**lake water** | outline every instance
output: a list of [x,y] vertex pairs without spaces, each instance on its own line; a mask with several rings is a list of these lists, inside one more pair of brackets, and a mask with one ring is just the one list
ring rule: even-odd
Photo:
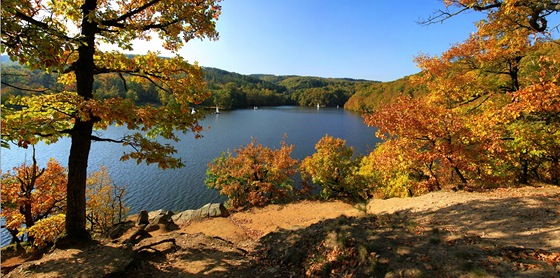
[[[111,177],[116,185],[127,187],[126,205],[131,208],[131,213],[136,213],[141,210],[152,210],[163,209],[177,211],[198,208],[207,203],[224,201],[217,191],[207,188],[204,183],[208,163],[225,151],[234,149],[249,143],[254,136],[260,144],[273,148],[278,148],[285,133],[287,136],[286,143],[296,145],[291,157],[301,159],[314,153],[314,147],[318,140],[327,134],[347,141],[347,146],[353,146],[356,153],[363,154],[369,153],[379,141],[374,135],[376,130],[365,125],[361,116],[343,109],[298,107],[287,106],[244,110],[223,111],[219,114],[209,115],[199,123],[206,129],[202,132],[203,138],[195,140],[192,133],[181,134],[181,142],[174,143],[186,167],[173,170],[162,170],[153,165],[138,164],[134,161],[119,162],[119,158],[126,149],[122,145],[105,142],[93,142],[90,155],[88,172],[98,170],[101,165],[107,166]],[[52,145],[38,145],[36,151],[38,162],[41,166],[45,166],[50,157],[54,157],[63,165],[67,165],[70,140],[64,139]],[[5,171],[26,161],[30,165],[31,157],[31,150],[13,148],[1,150],[2,171]],[[114,127],[102,132],[105,136],[115,138],[127,132],[125,127]]]

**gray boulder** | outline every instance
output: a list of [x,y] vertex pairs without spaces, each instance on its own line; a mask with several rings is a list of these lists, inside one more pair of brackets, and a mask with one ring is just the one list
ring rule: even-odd
[[148,232],[152,232],[158,230],[162,228],[167,231],[175,230],[179,227],[172,221],[173,212],[171,211],[158,210],[148,213],[149,217],[149,224],[144,228]]
[[158,210],[149,212],[148,215],[150,221],[161,215],[168,215],[169,217],[173,215],[173,212],[169,210],[166,210],[160,209]]
[[186,224],[192,221],[198,221],[206,218],[219,217],[226,217],[230,215],[224,205],[220,203],[209,203],[200,208],[196,210],[186,210],[177,214],[176,214],[171,217],[175,224]]

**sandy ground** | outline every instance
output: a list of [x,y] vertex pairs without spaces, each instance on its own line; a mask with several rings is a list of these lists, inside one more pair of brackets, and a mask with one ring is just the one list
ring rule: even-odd
[[196,233],[200,232],[210,236],[220,237],[234,243],[241,243],[251,240],[257,240],[261,237],[271,232],[281,229],[296,229],[306,227],[324,220],[338,217],[342,215],[349,216],[357,216],[365,214],[353,206],[353,205],[339,201],[322,202],[310,201],[303,201],[301,202],[284,205],[272,205],[262,208],[254,208],[247,211],[235,213],[227,218],[219,218],[209,219],[199,222],[195,222],[182,228],[181,231],[187,233]]
[[[528,187],[501,189],[486,193],[442,191],[411,198],[374,199],[367,204],[367,214],[412,214],[417,221],[425,225],[436,225],[455,231],[498,240],[513,246],[540,246],[560,252],[560,218],[556,217],[560,212],[560,187],[546,186],[542,187]],[[180,229],[186,233],[200,233],[225,239],[234,243],[240,243],[257,240],[264,235],[280,229],[297,229],[309,226],[326,219],[333,219],[343,215],[348,216],[361,216],[366,212],[357,205],[353,205],[339,201],[326,202],[305,201],[297,203],[284,205],[272,205],[234,214],[227,218],[216,218],[193,223]]]

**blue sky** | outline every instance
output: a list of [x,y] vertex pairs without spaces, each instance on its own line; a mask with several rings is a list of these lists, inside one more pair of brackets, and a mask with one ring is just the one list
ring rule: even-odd
[[221,37],[218,41],[191,41],[178,53],[190,62],[197,61],[201,66],[214,67],[243,74],[301,75],[327,77],[343,77],[385,81],[391,81],[419,71],[412,59],[420,53],[435,55],[440,54],[451,46],[466,39],[471,32],[476,31],[473,22],[481,15],[474,13],[462,14],[443,23],[426,26],[419,25],[416,21],[428,17],[437,9],[444,8],[442,0],[409,0],[403,1],[381,0],[223,0],[222,4],[222,14],[216,25]]

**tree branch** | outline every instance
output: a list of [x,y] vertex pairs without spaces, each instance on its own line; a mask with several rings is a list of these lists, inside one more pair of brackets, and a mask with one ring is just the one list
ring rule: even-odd
[[20,87],[13,85],[10,84],[3,81],[0,81],[0,85],[1,84],[5,86],[20,90],[25,91],[40,93],[46,93],[49,89],[46,88],[41,90],[37,89],[26,88]]
[[[104,20],[99,23],[102,25],[120,28],[125,28],[126,24],[122,22],[127,20],[133,16],[138,14],[152,6],[153,6],[161,2],[163,0],[156,0],[149,2],[138,8],[122,15],[116,18],[108,20]],[[148,31],[154,29],[163,29],[168,26],[181,22],[185,18],[177,18],[168,22],[163,22],[151,24],[146,25],[141,28],[142,31]],[[116,31],[108,29],[102,28],[98,28],[99,31],[112,32]],[[195,3],[195,7],[198,7],[203,4],[203,1],[198,1],[200,2]]]
[[[154,78],[164,80],[167,78],[164,76],[160,76],[154,73],[152,73],[144,72],[143,74],[139,74],[140,70],[121,70],[115,69],[101,68],[97,68],[96,70],[96,74],[112,73],[116,73],[120,75],[122,79],[122,74],[128,74],[132,76],[135,76],[143,78],[147,80],[155,86],[160,89],[168,93],[172,93],[171,92],[170,90],[165,88],[156,82],[151,78]],[[126,87],[126,82],[125,85]]]
[[18,10],[17,9],[14,15],[18,18],[29,23],[42,29],[45,31],[50,31],[50,29],[49,25],[43,22],[37,20],[31,17],[26,15],[20,11]]
[[123,73],[118,73],[118,75],[123,82],[125,92],[129,91],[128,90],[127,83],[125,79],[122,74]]
[[466,7],[464,7],[464,8],[454,12],[452,12],[448,9],[435,11],[433,16],[428,17],[428,19],[418,21],[417,23],[421,25],[426,25],[424,26],[431,25],[437,23],[442,23],[446,20],[466,11],[470,9]]
[[123,139],[118,140],[109,138],[104,138],[93,135],[90,136],[91,140],[100,142],[104,142],[121,143],[126,143],[129,142]]
[[33,26],[37,27],[47,33],[53,35],[57,35],[55,36],[61,37],[69,41],[73,41],[73,38],[71,38],[67,36],[61,32],[58,32],[58,30],[50,26],[46,23],[35,19],[32,17],[25,14],[19,10],[16,10],[14,15],[15,17],[24,21],[32,25]]
[[100,22],[102,25],[116,27],[120,28],[124,28],[126,26],[122,23],[118,23],[121,21],[124,21],[128,19],[137,14],[138,14],[152,6],[157,4],[163,0],[153,0],[155,1],[148,2],[134,10],[132,10],[116,18],[108,20],[104,20]]

